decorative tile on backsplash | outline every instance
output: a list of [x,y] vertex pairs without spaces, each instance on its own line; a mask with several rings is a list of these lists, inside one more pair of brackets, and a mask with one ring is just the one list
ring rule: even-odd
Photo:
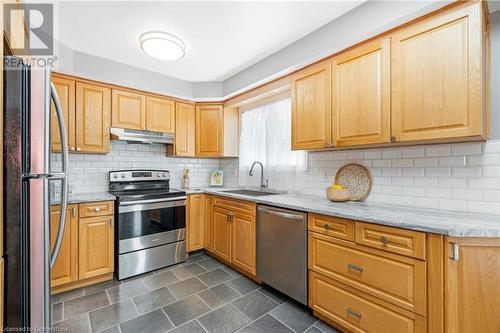
[[[373,179],[373,187],[367,201],[398,205],[446,209],[453,210],[500,214],[500,140],[493,140],[484,142],[382,148],[341,151],[309,152],[309,171],[298,173],[296,179],[290,179],[297,193],[324,196],[325,188],[331,185],[338,169],[345,164],[355,162],[366,166],[371,172]],[[225,183],[238,186],[238,159],[220,161],[220,168],[225,171]],[[269,186],[273,189],[273,181],[269,178]]]
[[[171,185],[172,188],[180,188],[180,183],[182,175],[182,171],[185,167],[190,169],[190,184],[191,188],[202,187],[208,186],[210,173],[211,171],[219,168],[219,161],[216,159],[182,158],[166,157],[166,146],[159,145],[128,144],[122,141],[112,141],[110,151],[107,155],[87,154],[69,154],[69,185],[74,193],[81,193],[104,192],[108,190],[108,172],[112,170],[129,169],[164,169],[170,171]],[[60,168],[61,162],[60,154],[53,154],[51,159],[52,169],[56,170]],[[53,194],[57,194],[57,189],[51,188]]]

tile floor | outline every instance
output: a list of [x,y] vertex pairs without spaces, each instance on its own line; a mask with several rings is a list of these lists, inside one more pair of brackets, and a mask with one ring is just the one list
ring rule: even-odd
[[82,332],[151,333],[169,332],[176,333],[229,333],[234,332],[261,333],[338,333],[335,329],[320,321],[302,308],[250,280],[218,261],[200,252],[193,255],[184,263],[125,280],[121,282],[114,280],[52,296],[52,325],[62,331],[84,333]]

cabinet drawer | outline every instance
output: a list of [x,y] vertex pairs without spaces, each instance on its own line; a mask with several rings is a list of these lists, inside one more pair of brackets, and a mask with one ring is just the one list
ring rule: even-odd
[[362,293],[356,292],[340,283],[310,271],[309,298],[310,305],[316,313],[333,321],[353,332],[365,332],[380,333],[384,332],[413,333],[421,333],[425,332],[425,318],[405,311],[390,307],[383,306],[373,298],[369,297],[364,297]]
[[426,274],[426,264],[422,261],[402,256],[364,248],[365,251],[358,245],[336,240],[331,237],[309,232],[309,257],[308,264],[310,269],[403,308],[425,316]]
[[308,214],[308,226],[309,230],[331,236],[337,238],[354,242],[355,236],[355,222],[347,219],[340,218],[314,214]]
[[102,202],[98,202],[84,203],[79,205],[79,217],[92,217],[97,216],[114,215],[114,201],[104,201]]
[[391,252],[425,260],[425,233],[408,230],[389,227],[365,223],[356,222],[356,235],[355,239],[356,243]]
[[214,206],[216,206],[233,211],[238,211],[242,213],[247,214],[254,216],[256,215],[256,207],[255,203],[248,201],[239,200],[226,198],[227,197],[214,196]]

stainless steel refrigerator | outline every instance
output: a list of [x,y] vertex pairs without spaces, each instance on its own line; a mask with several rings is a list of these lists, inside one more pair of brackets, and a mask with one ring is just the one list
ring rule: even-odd
[[[64,119],[55,88],[50,82],[50,70],[46,68],[29,67],[23,64],[20,58],[6,57],[4,61],[4,105],[3,142],[4,154],[3,158],[4,234],[5,286],[4,327],[9,328],[40,329],[50,327],[50,269],[53,265],[58,254],[63,234],[67,200],[67,183],[66,176],[68,152]],[[61,182],[60,220],[55,243],[52,249],[50,242],[50,220],[49,183],[53,179]],[[51,125],[59,127],[62,149],[62,170],[55,172],[49,171],[50,163]],[[51,103],[54,103],[59,124],[51,124]]]

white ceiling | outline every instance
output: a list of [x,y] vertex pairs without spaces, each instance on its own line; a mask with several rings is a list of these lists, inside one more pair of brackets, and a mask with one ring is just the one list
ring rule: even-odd
[[[364,1],[332,1],[314,2],[310,1],[216,2],[212,1],[194,2],[169,2],[165,1],[147,2],[108,1],[76,2],[58,2],[59,28],[56,37],[63,43],[75,50],[91,54],[192,82],[221,81],[252,65],[356,7]],[[186,46],[186,56],[179,61],[167,62],[152,58],[142,52],[138,42],[140,34],[150,30],[161,30],[174,34],[183,40]]]

